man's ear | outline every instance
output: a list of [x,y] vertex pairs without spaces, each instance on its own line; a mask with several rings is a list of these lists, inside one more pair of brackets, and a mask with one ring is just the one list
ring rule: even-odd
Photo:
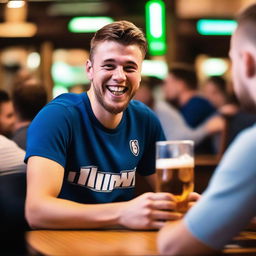
[[89,80],[92,80],[92,71],[93,67],[92,66],[92,62],[88,59],[86,63],[86,70]]
[[249,78],[253,77],[254,75],[255,77],[255,72],[256,72],[255,68],[256,68],[253,56],[252,55],[250,52],[247,51],[243,53],[242,60],[245,68],[246,76]]

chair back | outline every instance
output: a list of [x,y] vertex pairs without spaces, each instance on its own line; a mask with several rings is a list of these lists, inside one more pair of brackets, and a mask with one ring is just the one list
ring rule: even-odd
[[12,171],[0,173],[0,213],[1,233],[11,233],[9,232],[17,233],[21,233],[30,228],[25,218],[25,208],[26,186],[26,172],[17,170],[18,171]]

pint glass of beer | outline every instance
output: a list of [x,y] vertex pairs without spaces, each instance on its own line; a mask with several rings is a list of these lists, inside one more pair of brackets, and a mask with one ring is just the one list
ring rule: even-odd
[[156,184],[156,192],[168,192],[173,194],[177,200],[177,212],[186,212],[188,206],[187,202],[187,198],[190,192],[194,191],[194,142],[190,140],[178,140],[176,141],[160,141],[156,142],[156,177],[157,175]]

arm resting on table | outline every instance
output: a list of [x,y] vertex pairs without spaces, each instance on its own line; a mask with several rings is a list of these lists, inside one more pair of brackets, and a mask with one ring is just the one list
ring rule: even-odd
[[37,156],[29,157],[27,172],[27,194],[25,210],[26,217],[30,226],[34,228],[65,229],[99,228],[103,227],[119,225],[135,229],[142,229],[161,228],[164,224],[158,219],[171,220],[180,218],[179,214],[173,212],[163,211],[166,209],[174,209],[175,203],[171,194],[165,193],[146,193],[134,199],[127,202],[99,204],[83,204],[64,199],[57,198],[61,190],[64,174],[64,168],[59,164],[49,159]]
[[162,228],[158,234],[157,241],[158,250],[159,250],[161,254],[166,255],[210,255],[216,253],[216,251],[204,244],[193,236],[191,232],[187,228],[185,222],[182,220],[173,222],[169,222]]

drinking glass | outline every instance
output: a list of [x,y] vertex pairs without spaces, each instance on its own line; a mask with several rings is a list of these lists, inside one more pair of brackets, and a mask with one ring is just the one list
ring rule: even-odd
[[175,197],[177,201],[177,212],[186,212],[188,207],[187,199],[189,194],[194,190],[194,142],[191,140],[177,140],[175,141],[160,141],[156,142],[156,192],[167,192],[172,193]]

